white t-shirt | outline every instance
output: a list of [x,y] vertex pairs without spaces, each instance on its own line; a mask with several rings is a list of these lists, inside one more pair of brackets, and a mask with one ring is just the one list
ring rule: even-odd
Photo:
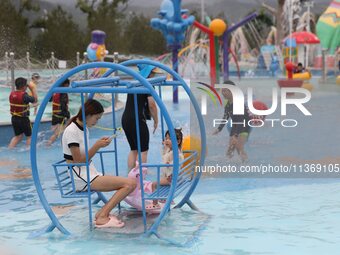
[[[79,147],[81,153],[85,153],[84,137],[84,133],[83,128],[77,122],[72,122],[65,130],[63,134],[62,140],[62,144],[64,156],[65,159],[69,160],[73,160],[72,154],[70,148],[70,147],[74,146]],[[77,191],[83,191],[87,189],[87,171],[86,166],[73,166],[73,175],[76,188]],[[91,160],[89,165],[90,177],[90,183],[97,177],[102,174],[97,171],[94,165]],[[87,141],[89,141],[89,132],[87,128],[86,132],[87,136]],[[88,142],[88,150],[90,146]]]
[[[173,150],[171,150],[168,148],[163,148],[162,156],[162,160],[164,164],[173,164]],[[162,178],[166,178],[172,175],[173,169],[172,167],[162,167],[161,170],[161,176]],[[179,162],[183,161],[184,160],[184,156],[181,150],[180,149],[178,150],[179,156]]]

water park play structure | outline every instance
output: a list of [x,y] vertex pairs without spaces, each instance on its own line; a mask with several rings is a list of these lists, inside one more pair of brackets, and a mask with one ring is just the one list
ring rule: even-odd
[[[190,198],[196,187],[201,176],[201,172],[195,172],[195,165],[204,165],[206,140],[204,124],[197,101],[183,79],[175,72],[168,67],[157,62],[146,60],[130,60],[119,64],[100,62],[94,62],[81,65],[67,72],[55,82],[42,101],[33,128],[32,140],[30,153],[33,179],[40,201],[51,221],[50,225],[42,230],[33,234],[35,236],[52,231],[56,228],[68,236],[71,232],[65,228],[52,210],[42,185],[43,180],[40,180],[37,156],[37,141],[40,123],[39,122],[47,105],[49,98],[55,93],[77,93],[81,98],[81,104],[84,105],[86,93],[91,97],[96,93],[107,93],[112,94],[112,105],[114,105],[114,93],[129,93],[135,95],[136,130],[138,145],[138,158],[141,163],[141,157],[137,103],[137,94],[151,94],[155,100],[160,110],[162,137],[164,137],[165,127],[169,130],[174,152],[178,151],[177,141],[174,131],[174,125],[166,107],[162,100],[162,86],[181,86],[188,95],[199,125],[199,136],[200,143],[198,149],[197,139],[192,141],[195,148],[185,152],[187,157],[180,163],[178,153],[174,153],[173,164],[162,164],[155,162],[144,163],[139,165],[139,178],[140,186],[143,187],[143,168],[155,169],[158,184],[160,180],[160,168],[166,166],[173,166],[173,178],[170,186],[160,186],[151,194],[147,194],[141,188],[142,220],[145,236],[153,235],[164,239],[161,234],[157,230],[165,216],[169,213],[173,199],[182,193],[182,197],[175,208],[180,208],[186,203],[192,210],[197,210],[196,206],[191,202]],[[85,192],[76,192],[73,181],[71,167],[75,165],[86,166],[88,172],[89,160],[87,151],[89,147],[85,131],[84,136],[86,156],[86,163],[78,164],[67,164],[63,159],[53,164],[60,193],[63,198],[88,198],[89,225],[92,230],[92,194],[97,193],[97,197],[94,202],[106,201],[104,195],[98,192],[94,192],[89,189]],[[74,80],[70,87],[60,87],[63,80],[74,76],[81,71],[95,68],[107,68],[106,72],[102,77],[89,80]],[[174,81],[167,81],[165,75],[145,79],[130,67],[139,64],[148,64],[159,68],[172,77]],[[113,144],[113,150],[103,151],[98,151],[101,162],[101,169],[105,173],[105,162],[108,158],[104,159],[107,154],[111,155],[110,160],[114,162],[115,168],[115,175],[119,176],[118,161],[121,157],[115,138]],[[147,222],[147,212],[145,208],[145,203],[157,199],[162,199],[166,200],[163,208],[154,222]],[[115,111],[112,111],[112,120],[111,127],[115,135],[117,128],[115,120]],[[110,76],[116,71],[128,76],[129,80],[123,80],[118,76]]]
[[[207,26],[195,20],[190,28],[188,28],[186,45],[178,52],[178,59],[172,54],[172,60],[176,58],[176,65],[180,67],[179,73],[186,77],[195,78],[210,75],[210,84],[215,84],[220,78],[227,79],[230,75],[247,76],[259,75],[260,76],[275,76],[279,75],[279,69],[285,74],[285,68],[284,64],[290,61],[296,63],[301,62],[314,74],[320,75],[324,72],[331,75],[337,71],[336,56],[324,54],[322,49],[319,44],[319,39],[310,31],[315,31],[316,24],[316,20],[315,16],[310,9],[312,5],[306,3],[307,11],[303,12],[303,5],[298,1],[292,0],[285,3],[282,15],[283,32],[287,39],[277,42],[277,32],[275,26],[272,26],[266,38],[257,31],[256,26],[258,22],[255,14],[250,15],[240,22],[235,25],[227,25],[222,19],[214,19],[212,22],[209,17],[205,17]],[[326,14],[325,18],[330,17],[338,8],[338,1],[333,1],[327,12],[332,14]],[[169,61],[171,53],[161,55],[156,59],[169,65],[174,65]],[[335,33],[330,32],[331,27],[322,32],[327,34],[327,38],[333,38]],[[168,0],[165,6],[171,9],[170,13],[172,14],[172,2]],[[256,48],[250,48],[249,43],[250,40],[256,42]],[[161,7],[161,13],[167,13],[167,8]],[[289,38],[295,39],[293,43],[288,43]],[[247,36],[245,36],[245,28],[247,28]],[[332,44],[336,44],[336,39],[334,39]],[[318,24],[322,21],[322,17],[318,22]],[[188,17],[183,14],[183,18]],[[165,24],[165,20],[160,20]],[[228,36],[229,40],[224,39]],[[325,36],[319,36],[320,39]],[[223,61],[219,59],[220,55]],[[325,63],[322,62],[324,57]],[[322,68],[328,69],[323,71]],[[333,54],[331,50],[329,54]],[[209,70],[208,74],[205,70]]]
[[[160,30],[163,34],[167,42],[167,46],[172,50],[172,65],[174,70],[178,73],[178,51],[181,47],[181,45],[184,40],[184,33],[189,25],[193,24],[196,27],[208,35],[209,39],[210,73],[210,82],[212,86],[220,82],[219,46],[219,37],[222,36],[223,40],[223,77],[225,80],[229,78],[229,53],[232,53],[228,46],[231,33],[257,16],[255,13],[250,15],[228,28],[227,24],[222,19],[215,19],[209,23],[209,27],[207,27],[197,21],[195,21],[193,16],[189,16],[183,15],[189,11],[180,9],[181,4],[181,0],[164,0],[162,3],[160,13],[161,19],[155,18],[151,20],[151,26],[156,29]],[[174,102],[178,102],[177,93],[179,92],[174,91]],[[235,55],[233,55],[235,62],[237,63]]]

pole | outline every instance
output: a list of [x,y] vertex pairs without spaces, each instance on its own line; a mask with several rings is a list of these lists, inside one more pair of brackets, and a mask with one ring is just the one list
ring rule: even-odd
[[[178,47],[174,45],[172,51],[172,62],[173,70],[178,73]],[[173,86],[173,103],[178,103],[178,86]]]
[[[229,40],[229,37],[233,31],[237,29],[238,27],[242,26],[247,23],[258,16],[256,15],[258,14],[254,13],[249,15],[242,20],[236,24],[233,25],[227,29],[228,30],[224,32],[223,37],[223,61],[224,75],[223,73],[224,80],[228,80],[229,78],[229,48],[228,44]],[[211,44],[210,47],[212,47]]]
[[201,24],[205,23],[204,22],[205,10],[204,11],[205,5],[204,0],[201,0]]
[[[117,64],[118,64],[119,60],[119,54],[118,52],[114,52],[113,57],[113,62]],[[114,101],[115,105],[114,108],[117,104],[118,100],[118,93],[115,93],[114,97]],[[116,70],[114,75],[117,76],[118,76],[118,71]]]
[[[217,36],[214,36],[215,55],[216,67],[216,81],[219,85],[220,81],[220,72],[219,55],[219,40]],[[216,84],[212,85],[215,86],[215,85]]]
[[[304,3],[307,8],[307,27],[306,25],[307,32],[310,32],[311,31],[310,26],[310,9],[314,6],[314,2],[312,1],[308,1]],[[309,64],[308,61],[308,54],[309,50],[309,46],[307,43],[306,47],[305,64],[305,68],[307,68]]]
[[6,84],[9,84],[9,59],[8,52],[5,52],[5,56],[6,70]]
[[51,56],[52,68],[52,76],[54,82],[55,80],[55,61],[54,52],[51,52]]
[[28,79],[30,79],[31,67],[30,57],[30,53],[28,52],[26,52],[27,65],[28,75]]
[[[84,52],[83,55],[83,62],[84,64],[88,63],[87,52]],[[86,68],[85,73],[85,80],[89,79],[88,78],[88,72]]]
[[223,36],[223,71],[224,69],[223,75],[224,81],[229,80],[229,48],[228,44],[229,38],[229,33],[224,33]]
[[[84,64],[88,63],[88,56],[87,52],[84,52],[83,55],[84,58],[83,61]],[[86,68],[85,73],[85,80],[89,79],[88,78],[88,71]],[[85,93],[85,100],[89,99],[88,98],[88,93]]]
[[76,55],[76,65],[79,66],[80,64],[80,52],[77,52]]
[[[289,0],[289,36],[290,36],[292,32],[293,20],[293,11],[292,0]],[[289,60],[291,63],[292,59],[292,45],[291,38],[290,38],[289,55]]]
[[326,58],[327,53],[327,49],[322,49],[322,81],[321,79],[322,83],[325,83],[326,82],[327,74]]

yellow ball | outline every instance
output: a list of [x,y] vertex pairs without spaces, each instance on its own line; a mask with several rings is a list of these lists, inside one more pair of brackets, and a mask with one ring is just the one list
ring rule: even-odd
[[340,75],[338,76],[337,76],[336,80],[336,84],[339,85],[340,85]]
[[312,91],[314,87],[313,86],[312,84],[308,82],[304,82],[302,86],[302,88],[307,89],[307,90]]
[[[193,165],[195,166],[198,162],[200,158],[201,152],[201,141],[198,137],[191,135],[190,135],[183,138],[182,147],[182,149],[184,156],[185,159],[189,157],[193,153],[185,153],[185,151],[195,151],[197,152],[197,156],[196,163]],[[193,158],[184,163],[182,167],[184,167],[190,163],[195,159]],[[189,168],[188,171],[190,168],[189,166]]]
[[225,22],[221,19],[215,19],[210,23],[209,27],[212,32],[213,30],[214,35],[216,36],[220,36],[224,33],[227,28],[227,26]]

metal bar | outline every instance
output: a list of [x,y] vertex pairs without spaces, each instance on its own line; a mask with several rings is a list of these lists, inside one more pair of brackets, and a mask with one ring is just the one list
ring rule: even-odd
[[87,134],[86,121],[85,106],[85,102],[84,95],[85,94],[81,93],[81,103],[82,115],[82,119],[84,134],[84,145],[86,162],[87,180],[87,194],[89,210],[89,224],[91,230],[92,228],[92,209],[91,196],[90,177],[89,164],[88,145]]
[[81,87],[75,88],[59,87],[53,89],[53,93],[75,93],[73,94],[80,93],[121,93],[140,94],[149,94],[150,92],[151,91],[146,88],[142,87],[133,88],[127,89],[129,88],[106,87],[105,88],[101,87],[102,88],[92,87]]
[[103,78],[97,78],[89,80],[74,81],[71,83],[71,87],[74,88],[78,87],[95,86],[112,86],[120,80],[120,77],[107,77]]
[[[137,143],[138,157],[139,165],[140,177],[139,179],[140,183],[140,187],[143,187],[143,178],[142,163],[141,152],[140,135],[139,118],[138,107],[138,103],[137,96],[138,95],[134,94],[134,101],[135,115],[136,131]],[[144,227],[144,231],[145,233],[147,229],[146,214],[144,197],[144,188],[141,188],[141,195],[142,207],[143,221]]]

